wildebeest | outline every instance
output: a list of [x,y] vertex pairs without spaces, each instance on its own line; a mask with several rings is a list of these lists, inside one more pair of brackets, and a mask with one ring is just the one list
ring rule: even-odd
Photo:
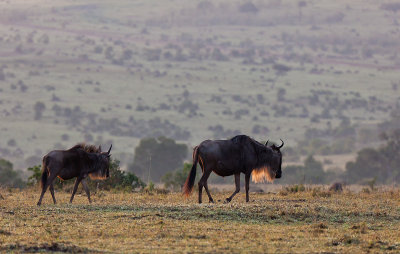
[[42,189],[40,198],[37,204],[39,206],[41,205],[43,197],[48,187],[52,196],[55,205],[56,201],[54,193],[53,181],[58,177],[63,180],[68,180],[76,177],[76,179],[72,195],[70,199],[71,204],[78,187],[79,183],[81,183],[88,197],[90,204],[91,202],[89,189],[86,183],[85,178],[88,176],[93,179],[105,179],[109,177],[110,156],[111,156],[110,152],[112,147],[112,144],[107,152],[101,152],[101,147],[97,148],[95,146],[82,144],[78,144],[67,150],[53,150],[43,157],[42,167],[41,184]]
[[196,175],[196,168],[198,161],[202,169],[203,174],[198,184],[199,188],[199,203],[202,203],[202,188],[204,187],[209,198],[209,202],[214,202],[208,189],[207,180],[213,170],[219,176],[226,176],[235,175],[235,181],[236,189],[232,195],[225,200],[229,203],[235,195],[240,191],[240,173],[245,173],[246,202],[249,202],[249,187],[250,175],[255,183],[266,180],[271,182],[276,178],[280,178],[282,174],[281,168],[282,160],[282,155],[280,151],[284,144],[283,140],[281,146],[273,145],[269,147],[267,145],[268,142],[264,145],[245,135],[239,135],[227,140],[205,140],[200,145],[195,147],[193,153],[193,165],[191,170],[183,187],[183,193],[188,197],[192,191]]

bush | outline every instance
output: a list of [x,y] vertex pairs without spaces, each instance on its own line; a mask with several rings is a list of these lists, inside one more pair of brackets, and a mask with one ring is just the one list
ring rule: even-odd
[[329,170],[325,172],[323,169],[322,163],[316,160],[315,160],[313,156],[308,156],[305,160],[303,165],[289,165],[283,169],[283,177],[279,181],[280,183],[289,184],[296,184],[300,183],[305,184],[326,184],[339,176],[336,172],[330,171]]
[[19,188],[25,187],[26,183],[21,179],[20,172],[13,170],[13,164],[10,162],[6,160],[2,159],[0,159],[0,186],[14,187]]
[[[94,190],[95,188],[108,190],[112,189],[123,190],[133,190],[137,188],[141,188],[142,189],[146,186],[145,183],[134,174],[130,172],[126,172],[121,170],[119,164],[121,163],[117,160],[111,160],[110,165],[110,177],[105,180],[91,180],[90,177],[87,178],[89,187]],[[27,169],[32,172],[31,176],[28,179],[28,186],[34,186],[40,183],[41,176],[42,172],[41,169],[41,165],[37,165]],[[68,180],[63,181],[56,178],[53,183],[55,188],[60,189],[68,185],[72,185],[75,181],[75,178]]]
[[[27,169],[28,173],[30,170],[31,174],[28,178],[27,185],[28,186],[35,186],[40,184],[42,172],[41,165],[36,165]],[[58,178],[57,178],[53,181],[53,185],[55,189],[62,189],[64,186],[71,185],[71,187],[75,180],[75,179],[66,180],[62,180]]]
[[146,138],[142,139],[136,148],[133,163],[129,166],[129,170],[138,174],[144,179],[148,178],[150,175],[150,180],[157,182],[167,172],[172,171],[184,163],[183,162],[187,155],[188,149],[186,145],[176,143],[175,140],[164,137],[160,137],[158,138]]
[[30,177],[28,179],[27,185],[30,186],[34,186],[38,184],[39,184],[41,177],[42,172],[41,169],[41,165],[37,165],[32,167],[31,167],[27,169],[28,173],[30,170],[32,173]]
[[395,183],[400,181],[400,128],[390,133],[385,133],[380,136],[386,143],[385,145],[377,149],[371,148],[365,148],[359,151],[355,162],[347,162],[346,167],[345,176],[348,181],[363,183],[367,183],[369,179],[376,179],[376,183],[381,184],[388,184]]
[[141,179],[137,177],[134,173],[122,171],[120,168],[120,161],[113,159],[110,163],[110,177],[105,180],[90,180],[89,185],[100,189],[111,190],[109,189],[128,190],[133,190],[137,188],[143,189],[146,185]]
[[162,177],[161,179],[162,183],[164,183],[165,188],[174,190],[175,191],[180,191],[185,182],[188,175],[192,167],[192,163],[184,163],[182,168],[179,168],[172,172],[169,172]]

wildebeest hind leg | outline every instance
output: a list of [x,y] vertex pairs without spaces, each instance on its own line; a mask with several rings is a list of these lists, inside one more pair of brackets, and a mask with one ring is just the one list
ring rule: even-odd
[[53,183],[51,183],[49,189],[51,193],[53,200],[54,204],[56,204],[56,200],[55,196]]
[[226,203],[229,203],[232,199],[240,190],[240,172],[239,174],[235,174],[235,184],[236,188],[232,195],[226,199]]
[[77,190],[78,186],[82,179],[83,178],[77,177],[77,179],[76,179],[72,195],[70,199],[70,203],[72,203],[74,196]]
[[[199,189],[199,203],[202,203],[202,190],[203,186],[207,186],[207,180],[212,171],[208,169],[204,169],[204,172],[201,178],[198,183]],[[209,193],[208,188],[206,188],[206,191],[210,199],[211,195]],[[212,201],[212,198],[211,199]]]
[[47,181],[46,179],[46,183],[43,184],[42,189],[41,195],[37,204],[39,206],[41,205],[43,197],[48,187],[51,185],[54,180],[56,176],[55,174],[48,176]]
[[213,199],[209,191],[208,186],[207,180],[204,185],[204,187],[209,198],[209,203],[214,203]]
[[81,182],[84,189],[87,195],[89,202],[90,203],[92,202],[90,196],[90,192],[85,179],[84,178]]
[[[204,184],[204,189],[205,189],[209,199],[209,203],[214,203],[213,199],[209,191],[208,186],[207,179]],[[200,156],[199,157],[200,161],[200,165],[203,173],[204,173],[205,167],[204,162]],[[210,173],[211,175],[211,172]]]

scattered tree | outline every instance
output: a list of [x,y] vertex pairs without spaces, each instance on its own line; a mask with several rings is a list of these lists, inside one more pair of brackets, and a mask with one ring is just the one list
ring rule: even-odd
[[25,186],[25,182],[21,179],[20,172],[14,170],[13,168],[13,164],[10,162],[6,160],[2,159],[0,159],[0,186],[15,187],[21,188]]
[[35,115],[34,118],[36,120],[40,120],[42,117],[43,112],[46,108],[45,104],[42,102],[36,102],[36,104],[34,106]]
[[164,184],[165,188],[174,190],[175,191],[180,191],[185,182],[188,175],[192,167],[192,163],[184,163],[182,168],[179,168],[174,171],[166,173],[161,179],[161,180]]
[[395,183],[400,181],[400,128],[391,132],[382,134],[381,139],[385,141],[385,145],[379,148],[365,148],[358,152],[355,162],[347,162],[345,176],[348,181],[356,183],[363,183],[367,179],[372,179],[376,178],[377,183],[384,184],[388,184]]
[[157,182],[168,172],[174,170],[183,164],[183,160],[187,157],[188,147],[184,144],[177,144],[175,140],[164,137],[160,137],[158,138],[145,138],[141,140],[135,151],[133,163],[129,166],[129,170],[139,175],[144,179],[148,181],[150,180]]

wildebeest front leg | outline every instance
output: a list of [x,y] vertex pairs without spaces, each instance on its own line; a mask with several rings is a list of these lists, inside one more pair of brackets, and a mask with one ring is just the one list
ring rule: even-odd
[[246,198],[246,202],[249,202],[249,186],[250,178],[250,174],[246,174],[245,177],[245,182]]
[[89,202],[90,203],[92,202],[90,196],[90,192],[85,179],[84,179],[80,182],[82,182],[82,185],[87,195]]
[[240,172],[239,174],[235,174],[235,184],[236,188],[234,192],[231,196],[226,199],[226,203],[229,203],[232,199],[240,190]]
[[56,204],[56,200],[55,196],[53,183],[51,183],[49,189],[51,193],[53,200],[54,204]]
[[77,190],[78,186],[82,179],[83,178],[77,177],[77,179],[76,179],[72,195],[70,199],[70,203],[72,203],[74,196]]

